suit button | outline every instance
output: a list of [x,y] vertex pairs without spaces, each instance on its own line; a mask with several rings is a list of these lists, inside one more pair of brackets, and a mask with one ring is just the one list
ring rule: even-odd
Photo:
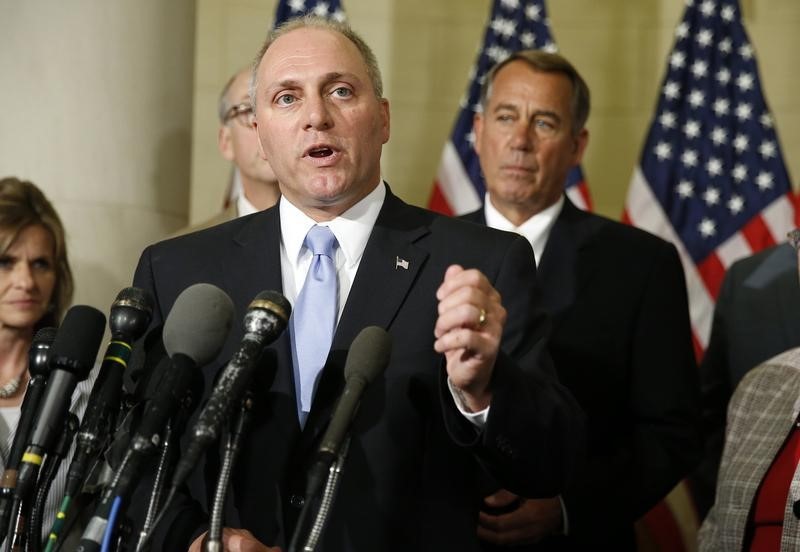
[[303,507],[304,505],[304,499],[305,498],[300,495],[294,494],[290,496],[289,500],[289,504],[294,507],[299,509]]

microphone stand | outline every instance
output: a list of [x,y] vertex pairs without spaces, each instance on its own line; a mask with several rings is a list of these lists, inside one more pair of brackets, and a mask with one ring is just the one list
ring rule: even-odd
[[236,418],[232,421],[232,427],[226,443],[223,461],[218,479],[211,511],[209,530],[203,544],[203,552],[222,552],[222,530],[226,497],[233,466],[238,456],[242,438],[248,429],[251,419],[251,413],[253,402],[253,391],[247,390],[241,404],[240,410]]
[[163,435],[160,457],[144,523],[140,531],[136,551],[150,549],[146,539],[155,526],[159,509],[164,505],[163,494],[172,469],[174,452],[179,446],[178,440],[183,433],[187,423],[196,403],[200,398],[201,393],[199,389],[191,389],[184,397],[179,410],[173,419],[169,420]]
[[[36,477],[27,491],[14,499],[8,530],[5,551],[10,552],[39,552],[41,548],[41,515],[50,486],[62,459],[68,452],[78,425],[78,418],[72,412],[67,412],[67,417],[62,424],[59,440],[54,446],[52,451],[44,455],[41,460],[41,466],[37,466],[38,472]],[[39,515],[37,520],[37,502],[41,500]]]
[[167,477],[168,464],[171,456],[173,435],[172,426],[172,421],[168,421],[163,436],[163,444],[161,448],[161,452],[157,466],[155,478],[149,501],[144,523],[141,530],[140,539],[147,534],[152,526],[156,514],[160,505],[165,481]]
[[[88,519],[82,521],[80,517],[89,512],[94,512],[97,503],[110,483],[114,472],[113,468],[119,462],[111,462],[101,454],[87,471],[86,476],[79,479],[67,476],[64,496],[60,504],[46,541],[44,552],[61,552],[63,542],[77,531],[79,536],[83,531],[82,524],[86,523]],[[134,402],[131,396],[123,396],[116,417],[116,426],[110,434],[115,435],[124,434],[126,443],[129,439],[130,427],[133,419],[138,419],[142,405]],[[110,437],[102,449],[109,451],[114,448],[115,437]],[[76,450],[72,463],[80,452]]]
[[306,519],[312,507],[312,503],[316,497],[312,495],[307,496],[298,520],[288,552],[314,552],[322,533],[336,495],[349,448],[350,440],[349,435],[342,445],[335,461],[330,467],[317,511],[313,521],[307,532],[305,543],[302,549],[298,549]]
[[42,541],[41,534],[44,511],[46,500],[51,488],[52,483],[63,460],[67,455],[72,444],[79,425],[78,417],[74,413],[69,412],[61,434],[52,454],[48,454],[44,461],[35,492],[35,496],[27,528],[27,552],[40,552],[42,548]]

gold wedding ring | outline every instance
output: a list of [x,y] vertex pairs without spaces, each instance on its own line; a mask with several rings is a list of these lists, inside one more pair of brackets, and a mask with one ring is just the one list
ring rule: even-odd
[[487,321],[487,312],[485,309],[481,308],[479,313],[478,322],[478,326],[481,327],[485,326],[485,325]]

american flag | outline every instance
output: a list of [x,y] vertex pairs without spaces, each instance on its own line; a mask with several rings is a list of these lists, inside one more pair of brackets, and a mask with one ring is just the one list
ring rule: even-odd
[[743,25],[738,0],[687,0],[683,19],[678,26],[659,98],[657,110],[627,196],[624,219],[675,243],[681,254],[686,275],[696,352],[700,355],[707,345],[715,301],[726,268],[737,259],[785,239],[786,233],[795,226],[794,198],[771,115],[762,93],[754,52]]
[[[514,52],[523,49],[541,49],[553,52],[557,50],[551,34],[543,0],[495,0],[484,34],[484,40],[475,65],[471,71],[466,97],[461,102],[459,114],[449,139],[445,146],[428,206],[432,210],[451,215],[466,213],[478,209],[482,204],[485,193],[485,185],[473,147],[472,121],[475,113],[479,108],[480,89],[486,74],[493,66]],[[576,167],[570,173],[565,184],[570,199],[581,208],[591,209],[591,198],[580,168]]]
[[339,0],[330,0],[326,1],[312,0],[280,0],[277,5],[275,17],[273,26],[276,27],[290,19],[306,15],[311,14],[336,20],[342,22],[345,20],[345,15]]

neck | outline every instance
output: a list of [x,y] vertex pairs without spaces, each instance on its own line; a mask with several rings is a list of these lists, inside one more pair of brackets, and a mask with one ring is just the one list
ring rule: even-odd
[[6,328],[0,329],[0,386],[4,385],[14,379],[19,378],[20,383],[18,392],[7,398],[0,398],[0,406],[10,406],[19,404],[22,399],[27,380],[28,352],[32,339],[32,329]]
[[263,210],[275,205],[280,197],[280,191],[277,182],[260,181],[249,179],[242,175],[242,187],[245,198],[258,210]]

